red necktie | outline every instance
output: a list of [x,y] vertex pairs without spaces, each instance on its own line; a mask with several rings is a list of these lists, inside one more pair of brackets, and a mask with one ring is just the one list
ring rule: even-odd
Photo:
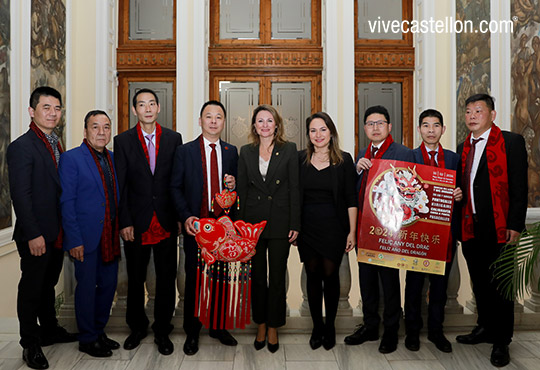
[[379,149],[380,148],[376,147],[372,146],[372,150],[371,155],[372,159],[374,159],[376,154]]
[[430,166],[437,167],[437,164],[435,160],[435,157],[437,153],[437,151],[429,151],[428,153],[430,157]]
[[[220,193],[220,183],[217,157],[216,144],[211,143],[213,144],[209,144],[212,149],[211,154],[211,161],[210,165],[211,171],[211,199],[215,199],[215,194]],[[216,217],[221,213],[222,209],[214,200],[213,207],[213,212]]]
[[[482,138],[478,138],[480,139],[472,139],[472,146],[468,155],[466,159],[466,161],[464,173],[464,182],[466,191],[466,195],[470,193],[470,178],[472,166],[474,159],[476,147],[476,144],[480,141],[484,139]],[[467,196],[469,200],[470,200],[470,196]]]

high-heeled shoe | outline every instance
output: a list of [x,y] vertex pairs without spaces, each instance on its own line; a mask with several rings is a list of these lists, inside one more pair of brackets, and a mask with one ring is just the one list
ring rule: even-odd
[[336,342],[336,338],[335,327],[328,328],[328,326],[325,330],[324,336],[322,340],[322,344],[325,349],[328,350],[332,349],[335,346]]
[[323,343],[323,334],[322,330],[318,328],[313,328],[311,336],[309,342],[311,349],[314,350],[320,348]]
[[255,339],[254,342],[254,346],[257,351],[258,351],[265,347],[266,343],[266,340],[261,341],[257,341],[257,339]]
[[275,353],[279,348],[279,342],[278,342],[274,344],[272,344],[268,342],[268,346],[267,344],[268,349],[271,353]]

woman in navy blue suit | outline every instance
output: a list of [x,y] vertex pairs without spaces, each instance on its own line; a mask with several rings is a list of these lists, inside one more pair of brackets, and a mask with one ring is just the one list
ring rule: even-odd
[[[344,253],[352,250],[356,243],[357,199],[355,186],[357,176],[354,163],[350,154],[340,150],[337,130],[330,116],[323,112],[312,114],[306,121],[308,141],[307,149],[300,153],[300,191],[302,204],[301,233],[298,239],[298,247],[301,260],[304,264],[307,276],[307,293],[311,316],[313,321],[313,329],[309,344],[313,350],[322,346],[328,350],[334,347],[336,341],[334,324],[338,306],[340,288],[339,269]],[[326,319],[323,323],[322,310],[323,296],[324,298]]]
[[237,190],[241,200],[240,219],[254,224],[266,219],[267,223],[256,247],[256,253],[252,259],[252,311],[253,321],[259,325],[254,345],[257,350],[263,349],[268,336],[268,348],[272,353],[279,349],[277,328],[285,324],[286,308],[286,291],[285,280],[290,244],[296,240],[300,227],[299,186],[298,159],[296,145],[285,140],[283,122],[276,109],[268,105],[261,105],[254,110],[251,126],[250,139],[251,143],[242,147],[240,152],[237,182]]

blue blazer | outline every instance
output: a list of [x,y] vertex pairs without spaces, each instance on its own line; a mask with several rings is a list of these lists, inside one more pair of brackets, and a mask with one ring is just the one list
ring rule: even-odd
[[[412,150],[405,146],[394,141],[387,149],[383,155],[381,159],[393,160],[397,160],[406,162],[415,163],[414,156]],[[359,153],[356,159],[355,164],[357,163],[360,158],[364,157],[367,149],[370,148],[371,144],[366,148],[362,149]],[[357,193],[360,192],[360,189],[362,181],[362,177],[365,171],[363,171],[359,176],[357,182],[356,189]]]
[[[68,251],[77,246],[84,245],[84,252],[88,253],[93,251],[99,246],[102,233],[106,207],[105,191],[99,171],[88,147],[83,143],[80,147],[74,148],[62,154],[60,158],[59,173],[62,190],[60,201],[62,216],[62,223],[64,231],[63,248]],[[113,167],[115,179],[117,184],[116,172]]]
[[[199,217],[202,203],[204,180],[206,174],[203,174],[202,165],[202,161],[199,138],[180,146],[176,150],[171,178],[171,196],[173,200],[179,220],[183,223],[191,216]],[[238,152],[235,146],[220,140],[222,159],[222,174],[228,174],[237,177],[238,156]]]

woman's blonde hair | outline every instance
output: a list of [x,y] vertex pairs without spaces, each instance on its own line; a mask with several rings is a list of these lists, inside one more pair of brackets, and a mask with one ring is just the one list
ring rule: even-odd
[[286,142],[284,131],[283,121],[280,115],[276,109],[270,105],[263,104],[258,106],[253,112],[251,123],[251,129],[249,134],[249,138],[250,142],[254,145],[260,145],[260,138],[256,130],[256,118],[258,113],[262,111],[267,111],[272,114],[275,124],[274,138],[272,144],[279,143],[277,144],[282,144]]

